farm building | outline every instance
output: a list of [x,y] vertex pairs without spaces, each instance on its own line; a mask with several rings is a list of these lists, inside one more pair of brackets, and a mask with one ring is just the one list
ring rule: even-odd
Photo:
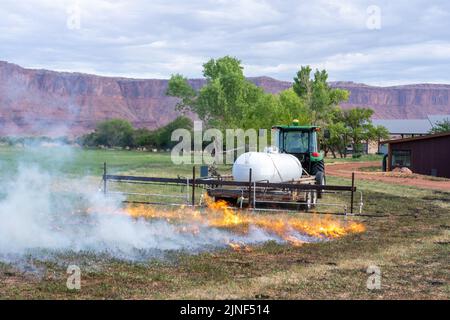
[[432,128],[431,123],[426,119],[388,119],[384,120],[374,120],[371,122],[375,125],[379,125],[383,126],[387,128],[391,136],[398,136],[403,138],[406,136],[413,136],[424,135],[428,133]]
[[380,125],[386,127],[392,137],[399,137],[403,138],[408,136],[412,137],[416,136],[427,135],[434,126],[438,123],[442,122],[446,120],[450,120],[450,115],[428,115],[426,119],[375,119],[371,122],[375,125]]
[[397,167],[406,167],[410,169],[415,173],[443,177],[450,178],[450,132],[442,133],[430,135],[409,138],[386,141],[382,143],[388,145],[388,152],[387,169],[389,171]]

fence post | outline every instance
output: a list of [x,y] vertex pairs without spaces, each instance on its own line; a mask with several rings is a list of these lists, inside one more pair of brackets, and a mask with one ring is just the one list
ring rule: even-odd
[[249,171],[249,184],[248,189],[249,187],[248,194],[248,208],[251,208],[252,198],[252,168],[250,168]]
[[196,176],[196,168],[197,167],[193,166],[192,181],[192,206],[195,207],[195,194],[196,180],[195,182]]
[[257,181],[253,182],[253,209],[256,209],[256,182]]
[[354,200],[354,195],[355,179],[355,174],[356,173],[352,172],[352,184],[351,189],[352,187],[351,192],[351,204],[350,213],[353,214]]
[[103,191],[106,196],[107,193],[107,167],[106,162],[104,162],[103,171]]

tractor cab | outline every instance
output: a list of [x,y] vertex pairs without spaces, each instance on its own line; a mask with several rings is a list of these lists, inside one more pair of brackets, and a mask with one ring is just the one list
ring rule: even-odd
[[272,127],[274,138],[273,144],[278,148],[279,152],[291,154],[298,158],[302,165],[302,166],[309,174],[314,175],[319,171],[324,171],[323,167],[323,154],[318,151],[318,140],[317,133],[320,131],[320,127],[316,126],[300,126],[297,119],[291,125],[281,125]]

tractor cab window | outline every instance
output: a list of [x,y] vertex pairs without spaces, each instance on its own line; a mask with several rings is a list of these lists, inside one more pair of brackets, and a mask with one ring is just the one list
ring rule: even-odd
[[309,151],[309,140],[310,136],[308,132],[289,131],[284,133],[284,151],[288,153],[308,153]]
[[317,152],[318,150],[317,139],[317,135],[316,131],[312,131],[310,135],[310,145],[309,152]]

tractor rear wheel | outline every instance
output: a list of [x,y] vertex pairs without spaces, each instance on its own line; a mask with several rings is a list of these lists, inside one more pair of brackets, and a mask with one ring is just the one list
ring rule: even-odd
[[[324,172],[320,171],[316,173],[315,178],[316,185],[318,185],[322,186],[326,184],[326,180]],[[319,189],[317,192],[317,198],[322,198],[322,194],[323,190]]]
[[313,162],[311,166],[311,175],[315,175],[319,172],[321,172],[325,173],[325,168],[324,161],[322,160],[314,162]]

